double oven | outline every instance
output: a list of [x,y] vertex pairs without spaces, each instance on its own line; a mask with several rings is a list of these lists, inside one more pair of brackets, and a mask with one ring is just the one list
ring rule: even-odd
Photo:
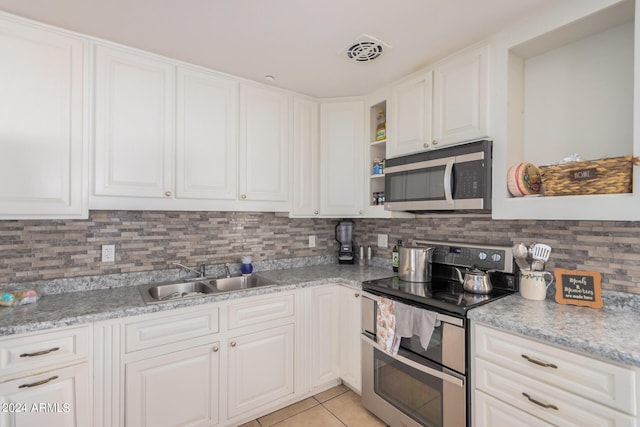
[[[467,383],[470,377],[469,344],[469,331],[466,313],[469,309],[495,300],[517,291],[517,277],[510,247],[482,245],[452,244],[441,242],[415,241],[415,245],[426,245],[435,247],[432,265],[432,280],[426,283],[402,281],[396,276],[363,283],[362,304],[362,401],[364,406],[391,426],[415,426],[454,427],[468,425],[470,410],[470,389]],[[417,335],[401,339],[397,354],[388,353],[376,341],[377,321],[382,298],[432,312],[437,320],[427,348],[423,348]],[[456,271],[474,266],[490,271],[493,289],[489,294],[481,295],[464,292]]]

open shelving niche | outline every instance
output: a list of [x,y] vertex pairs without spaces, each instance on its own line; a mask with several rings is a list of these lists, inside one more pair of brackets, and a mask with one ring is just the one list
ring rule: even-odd
[[[639,111],[634,106],[640,105],[638,70],[638,30],[634,27],[636,10],[633,0],[575,2],[571,8],[556,7],[517,27],[498,36],[494,44],[492,119],[494,139],[493,219],[575,219],[598,220],[640,220],[640,185],[636,185],[632,194],[512,197],[507,190],[506,173],[511,166],[524,161],[540,166],[552,163],[576,152],[585,160],[640,154],[640,144],[635,134],[640,128]],[[640,183],[640,168],[633,167],[634,181]]]

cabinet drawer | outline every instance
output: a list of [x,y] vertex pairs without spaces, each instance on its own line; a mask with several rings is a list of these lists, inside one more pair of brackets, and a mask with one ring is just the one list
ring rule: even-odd
[[162,317],[128,324],[125,327],[126,352],[128,353],[154,347],[199,337],[219,332],[219,310],[216,306],[205,310],[185,313],[179,315],[167,316],[164,312]]
[[600,426],[637,427],[637,422],[636,418],[596,403],[568,392],[515,372],[511,369],[499,366],[481,359],[476,359],[476,388],[510,404],[530,414],[556,425],[581,427]]
[[235,329],[252,325],[261,324],[270,321],[287,318],[294,315],[294,294],[288,294],[269,297],[263,297],[253,298],[249,301],[229,305],[229,329]]
[[0,377],[4,378],[17,373],[34,372],[88,357],[89,347],[89,330],[87,325],[82,327],[13,337],[0,340]]
[[542,426],[546,427],[552,425],[544,421],[510,405],[484,393],[482,391],[476,390],[474,395],[475,399],[474,410],[474,427],[511,427],[515,426],[522,427],[537,427]]
[[637,415],[636,373],[632,370],[594,359],[518,336],[476,324],[475,334],[476,338],[476,356],[542,382],[549,384],[598,403],[606,405],[633,415]]

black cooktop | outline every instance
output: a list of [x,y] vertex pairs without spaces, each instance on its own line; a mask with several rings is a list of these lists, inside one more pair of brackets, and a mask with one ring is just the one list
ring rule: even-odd
[[403,300],[428,309],[433,309],[445,313],[454,313],[466,317],[466,312],[470,309],[485,304],[513,293],[513,291],[494,288],[489,294],[483,295],[465,292],[462,285],[455,281],[436,279],[426,283],[401,281],[397,275],[392,277],[362,282],[363,290],[367,291],[380,296]]

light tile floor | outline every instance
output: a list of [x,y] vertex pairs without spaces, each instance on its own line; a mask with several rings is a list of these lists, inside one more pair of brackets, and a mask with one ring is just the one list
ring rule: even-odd
[[301,426],[308,427],[370,427],[385,426],[385,424],[363,407],[359,396],[344,385],[339,385],[316,395],[245,424],[239,427],[297,427]]

